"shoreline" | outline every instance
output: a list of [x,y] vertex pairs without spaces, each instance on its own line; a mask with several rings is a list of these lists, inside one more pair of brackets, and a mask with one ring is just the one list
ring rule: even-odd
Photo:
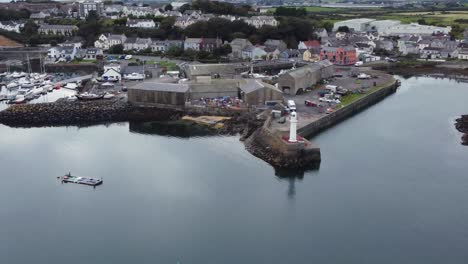
[[468,146],[468,115],[462,115],[460,118],[456,119],[455,127],[459,132],[463,133],[462,137],[461,138],[462,142],[460,143],[463,145]]

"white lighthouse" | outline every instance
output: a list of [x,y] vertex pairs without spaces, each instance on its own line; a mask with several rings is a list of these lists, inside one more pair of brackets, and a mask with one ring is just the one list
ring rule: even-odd
[[297,114],[294,110],[290,115],[290,127],[289,142],[297,142],[297,122],[298,122],[297,118]]

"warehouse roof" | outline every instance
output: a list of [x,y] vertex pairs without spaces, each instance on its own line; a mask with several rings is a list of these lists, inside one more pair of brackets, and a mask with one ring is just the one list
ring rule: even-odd
[[185,84],[173,83],[169,83],[149,82],[143,82],[128,89],[140,90],[155,91],[169,92],[184,93],[185,93],[190,89],[189,85]]
[[273,85],[266,83],[256,79],[246,79],[245,82],[240,84],[240,89],[247,94],[252,92],[263,88],[267,88],[282,93],[282,91]]

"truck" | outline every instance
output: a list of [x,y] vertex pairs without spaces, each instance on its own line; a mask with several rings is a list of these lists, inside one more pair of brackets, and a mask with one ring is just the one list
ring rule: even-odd
[[296,111],[296,105],[294,101],[295,100],[288,100],[287,103],[287,105],[290,111]]

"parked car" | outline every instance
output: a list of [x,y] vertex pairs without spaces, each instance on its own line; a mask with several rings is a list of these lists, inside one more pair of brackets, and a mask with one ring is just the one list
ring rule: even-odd
[[130,60],[134,57],[131,55],[126,55],[125,58],[125,60]]
[[363,62],[361,61],[357,61],[355,64],[355,66],[362,66],[363,64]]
[[305,100],[305,105],[309,107],[316,107],[317,105],[317,104],[309,100]]

